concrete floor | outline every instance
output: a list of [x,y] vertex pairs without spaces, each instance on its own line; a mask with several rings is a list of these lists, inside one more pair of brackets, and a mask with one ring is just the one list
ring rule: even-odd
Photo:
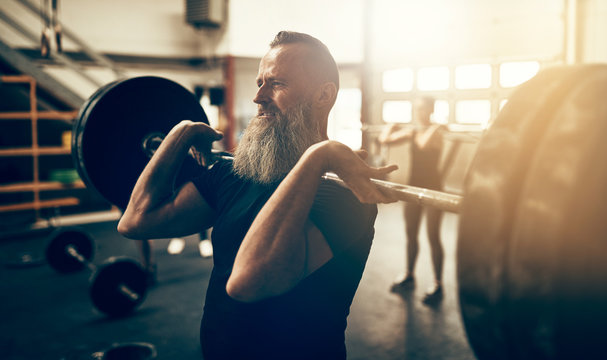
[[[198,332],[204,294],[212,266],[212,259],[202,259],[198,254],[197,237],[188,237],[184,253],[170,256],[166,251],[167,239],[155,241],[155,254],[158,265],[158,284],[150,290],[145,301],[133,315],[117,319],[107,318],[93,308],[88,297],[88,275],[84,272],[66,275],[57,274],[43,262],[26,267],[10,266],[24,252],[41,261],[46,241],[44,237],[36,236],[17,240],[3,239],[0,243],[0,292],[2,296],[0,339],[0,358],[8,360],[25,359],[92,359],[91,354],[107,349],[116,343],[145,342],[155,345],[158,359],[200,359]],[[348,358],[352,360],[427,359],[442,359],[465,360],[475,358],[467,342],[463,329],[457,300],[455,274],[455,251],[458,217],[453,214],[444,214],[442,230],[442,240],[445,247],[445,299],[437,307],[428,307],[421,302],[425,290],[431,283],[432,276],[427,243],[422,233],[417,272],[417,288],[406,294],[396,294],[388,291],[392,280],[403,269],[404,255],[404,239],[401,204],[380,205],[376,228],[376,237],[362,281],[352,307],[347,333]],[[123,238],[115,230],[115,221],[83,225],[96,241],[97,249],[94,262],[99,265],[110,256],[121,255],[137,257],[136,247],[131,241]]]
[[416,289],[402,294],[393,293],[388,290],[395,276],[403,271],[405,238],[401,203],[392,204],[380,205],[378,218],[376,222],[376,236],[363,278],[352,307],[347,334],[347,344],[349,352],[349,359],[403,359],[407,360],[444,359],[462,360],[475,358],[467,342],[462,324],[457,297],[455,273],[455,250],[457,234],[458,215],[446,213],[443,219],[441,231],[442,241],[445,250],[444,281],[445,298],[438,306],[430,307],[422,303],[423,295],[433,280],[428,246],[424,230],[420,234],[420,249],[416,270]]

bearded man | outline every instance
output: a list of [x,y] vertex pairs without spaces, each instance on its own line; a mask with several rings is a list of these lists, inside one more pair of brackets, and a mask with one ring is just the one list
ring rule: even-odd
[[[368,179],[385,175],[397,167],[371,168],[361,159],[362,152],[355,152],[344,145],[328,139],[326,134],[328,115],[336,99],[339,83],[338,68],[327,47],[317,39],[306,34],[282,31],[276,36],[260,63],[257,79],[258,91],[254,99],[258,107],[257,115],[251,121],[235,153],[234,160],[219,160],[195,179],[173,191],[173,179],[191,146],[209,160],[211,143],[223,136],[205,124],[184,120],[171,130],[142,173],[135,186],[129,203],[118,225],[118,230],[127,237],[147,239],[189,235],[213,226],[214,266],[207,291],[200,331],[203,359],[346,359],[345,332],[350,306],[359,283],[371,246],[377,209],[375,203],[393,201],[374,186]],[[345,180],[349,190],[322,179],[322,175],[330,170]]]

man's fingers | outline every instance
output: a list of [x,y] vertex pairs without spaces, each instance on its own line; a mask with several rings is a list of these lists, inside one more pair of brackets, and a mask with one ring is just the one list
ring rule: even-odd
[[347,185],[359,200],[360,202],[365,203],[375,204],[380,203],[390,203],[398,201],[398,199],[394,197],[388,192],[384,191],[379,187],[374,184],[370,179],[366,179],[361,181],[349,181],[346,183]]
[[368,157],[368,152],[366,150],[360,149],[358,150],[354,150],[354,151],[358,157],[364,160],[365,159]]
[[376,187],[378,191],[381,195],[381,203],[390,203],[397,202],[399,199],[392,195],[391,194],[389,190],[378,186],[376,186]]
[[381,172],[382,174],[386,174],[394,171],[398,169],[399,168],[398,165],[393,164],[391,165],[384,166],[377,168],[377,171]]
[[218,131],[214,131],[214,136],[213,141],[221,140],[223,137],[224,136],[223,133]]
[[387,165],[389,166],[384,166],[376,168],[371,168],[370,177],[373,178],[381,178],[386,175],[398,169],[398,165]]

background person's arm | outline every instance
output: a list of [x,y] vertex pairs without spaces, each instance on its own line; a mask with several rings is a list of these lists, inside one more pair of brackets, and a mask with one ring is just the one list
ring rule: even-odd
[[399,144],[411,140],[414,131],[410,128],[401,128],[396,124],[392,123],[392,124],[385,126],[380,134],[377,139],[381,144]]

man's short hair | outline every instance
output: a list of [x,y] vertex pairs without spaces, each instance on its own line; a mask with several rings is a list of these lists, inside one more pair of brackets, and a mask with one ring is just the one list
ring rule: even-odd
[[310,35],[303,33],[291,31],[280,31],[275,37],[270,44],[270,48],[274,48],[282,45],[296,43],[302,43],[307,45],[311,52],[311,61],[316,62],[320,70],[321,68],[320,75],[326,80],[335,83],[337,89],[339,89],[339,74],[337,65],[334,59],[326,45],[316,38]]

